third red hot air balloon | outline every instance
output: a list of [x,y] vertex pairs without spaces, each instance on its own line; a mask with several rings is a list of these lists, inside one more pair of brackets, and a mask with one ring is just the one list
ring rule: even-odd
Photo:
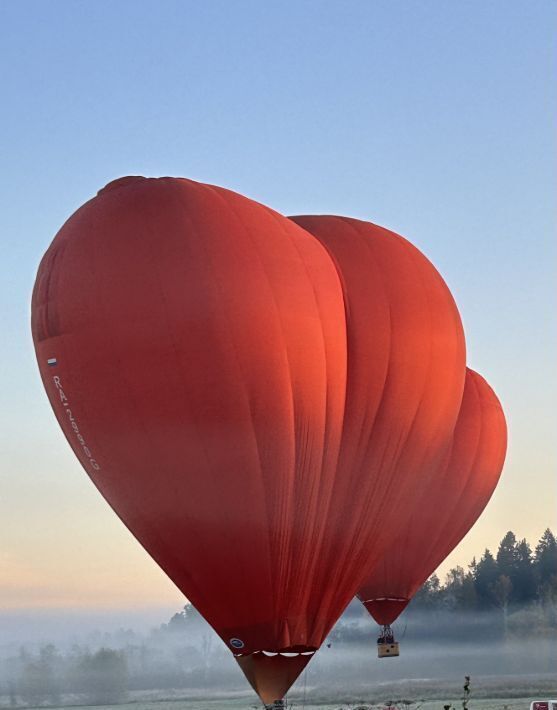
[[479,517],[492,495],[498,482],[505,458],[507,435],[504,413],[497,397],[486,381],[475,371],[467,369],[463,399],[450,450],[432,486],[423,492],[410,516],[397,522],[398,534],[380,560],[371,567],[368,578],[359,591],[358,596],[372,616],[383,628],[379,646],[380,655],[398,655],[398,649],[389,627],[406,606],[419,588],[463,538]]

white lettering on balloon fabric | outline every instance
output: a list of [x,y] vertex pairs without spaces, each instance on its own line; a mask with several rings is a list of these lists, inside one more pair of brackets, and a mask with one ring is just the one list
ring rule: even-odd
[[56,375],[52,378],[60,399],[61,404],[64,408],[67,417],[76,438],[91,467],[96,471],[101,470],[99,465],[93,456],[80,430],[77,422],[71,410],[68,398],[62,386],[60,377]]

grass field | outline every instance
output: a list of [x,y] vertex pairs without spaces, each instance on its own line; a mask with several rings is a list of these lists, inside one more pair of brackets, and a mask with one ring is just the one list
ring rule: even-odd
[[[411,679],[390,683],[375,683],[351,689],[345,687],[327,688],[308,687],[304,690],[292,692],[288,698],[288,710],[381,710],[391,701],[399,710],[442,710],[444,705],[449,703],[458,710],[462,707],[461,690],[463,679],[430,679]],[[557,683],[554,674],[521,675],[472,677],[472,695],[468,706],[470,710],[528,710],[533,699],[557,698]],[[176,689],[163,695],[154,691],[146,693],[129,693],[127,703],[116,705],[72,706],[87,710],[260,710],[262,706],[252,692],[222,692],[209,690],[187,691]],[[6,699],[0,699],[0,707],[8,707]],[[62,706],[55,708],[49,707],[53,710],[62,710]],[[70,707],[67,700],[64,709]]]
[[[122,705],[92,706],[79,706],[80,710],[228,710],[250,710],[263,708],[254,699],[226,699],[204,701],[199,699],[191,700],[156,701],[127,703]],[[469,704],[469,709],[486,710],[529,710],[532,698],[489,698],[472,700]],[[369,704],[351,703],[347,704],[331,703],[324,703],[314,704],[310,702],[293,702],[288,705],[289,710],[365,710],[381,710],[385,708],[384,704]],[[400,709],[441,710],[445,704],[450,702],[456,709],[461,707],[461,698],[448,698],[441,701],[427,701],[410,705],[399,704],[395,706]],[[50,708],[50,710],[68,710],[68,705],[62,708]]]

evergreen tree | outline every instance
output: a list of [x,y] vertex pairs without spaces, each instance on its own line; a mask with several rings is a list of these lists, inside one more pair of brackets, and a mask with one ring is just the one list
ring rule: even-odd
[[537,588],[535,572],[530,546],[524,538],[517,545],[517,551],[516,574],[513,583],[513,601],[520,603],[526,603],[535,599],[537,592]]
[[413,608],[432,609],[484,609],[498,607],[506,610],[514,604],[525,605],[537,601],[541,602],[548,608],[557,609],[557,539],[548,528],[542,536],[533,554],[530,546],[524,538],[518,542],[513,531],[507,532],[499,545],[496,559],[487,548],[478,562],[474,556],[466,571],[458,565],[446,574],[445,584],[441,585],[437,575],[432,575],[414,597]]
[[557,540],[548,527],[545,531],[536,546],[535,555],[535,571],[538,584],[543,587],[545,585],[554,583],[554,578],[557,577]]
[[517,574],[518,560],[517,542],[514,532],[508,531],[500,542],[496,558],[499,575],[505,576],[509,578],[514,587]]
[[466,610],[476,609],[478,605],[478,597],[476,591],[473,571],[469,571],[463,578],[461,591],[460,606]]
[[497,563],[490,551],[486,549],[482,557],[475,567],[474,576],[474,583],[478,601],[478,605],[482,608],[488,608],[494,605],[495,601],[493,594],[493,589],[497,580],[500,575]]

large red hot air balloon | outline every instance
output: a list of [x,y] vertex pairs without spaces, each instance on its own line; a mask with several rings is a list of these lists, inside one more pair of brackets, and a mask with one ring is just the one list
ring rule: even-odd
[[[406,510],[411,502],[400,486],[415,490],[418,462],[439,457],[445,428],[453,427],[461,397],[464,350],[462,331],[454,303],[433,266],[408,243],[385,232],[377,256],[367,259],[369,273],[359,263],[371,247],[357,247],[342,268],[318,239],[276,212],[227,190],[182,179],[130,177],[113,182],[67,220],[43,258],[33,293],[32,326],[39,367],[51,404],[68,441],[94,483],[133,534],[220,635],[265,703],[283,697],[364,579],[363,561],[382,552],[379,531],[384,508],[397,505]],[[369,484],[369,459],[373,460],[373,484]]]
[[507,435],[504,413],[497,397],[486,381],[475,371],[467,369],[463,399],[450,450],[433,486],[424,491],[411,515],[397,523],[399,533],[381,559],[371,567],[368,578],[359,591],[358,596],[375,620],[384,627],[382,638],[389,637],[389,627],[402,611],[419,588],[462,539],[480,516],[492,495],[499,480],[505,458]]

